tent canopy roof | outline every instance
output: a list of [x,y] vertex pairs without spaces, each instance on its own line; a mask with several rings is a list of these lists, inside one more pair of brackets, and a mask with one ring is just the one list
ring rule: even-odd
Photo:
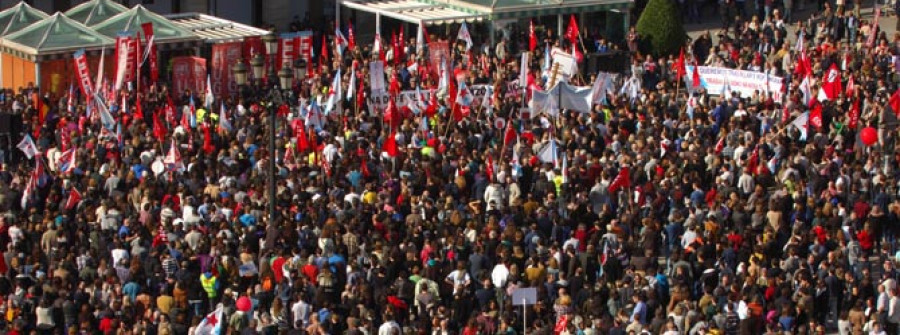
[[49,16],[45,13],[32,7],[23,1],[10,8],[0,12],[0,37],[10,33],[18,31],[34,23],[43,20]]
[[344,6],[412,23],[422,22],[427,25],[483,20],[514,19],[527,18],[539,16],[577,13],[618,9],[626,9],[632,7],[635,0],[339,0]]
[[168,14],[164,16],[176,25],[190,31],[208,43],[239,41],[246,37],[261,36],[268,34],[266,30],[216,17],[197,13]]
[[154,32],[154,38],[155,42],[161,43],[182,41],[197,40],[197,36],[189,31],[177,25],[164,17],[149,10],[140,5],[138,5],[130,9],[91,27],[99,33],[109,37],[115,37],[122,32],[129,32],[133,34],[141,31],[141,24],[149,22],[153,22]]
[[9,48],[33,56],[43,54],[69,52],[84,48],[100,48],[106,45],[112,45],[114,40],[96,32],[79,22],[68,17],[61,13],[57,13],[20,31],[2,37],[4,48]]
[[128,10],[128,8],[111,0],[92,0],[78,5],[65,12],[68,17],[84,24],[90,26],[103,22],[112,17]]

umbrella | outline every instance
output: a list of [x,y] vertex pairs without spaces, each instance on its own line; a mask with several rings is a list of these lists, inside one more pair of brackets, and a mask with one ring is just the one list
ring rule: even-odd
[[237,309],[244,312],[248,312],[251,308],[252,307],[252,303],[250,299],[246,296],[242,296],[236,301],[235,305]]

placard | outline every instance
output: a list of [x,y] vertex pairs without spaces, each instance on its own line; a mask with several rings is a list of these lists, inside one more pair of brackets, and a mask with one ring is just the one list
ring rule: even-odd
[[[782,91],[783,79],[779,77],[767,75],[767,73],[742,70],[737,70],[719,67],[713,67],[699,66],[698,71],[700,78],[700,85],[710,94],[718,95],[726,85],[729,92],[736,91],[740,93],[741,97],[748,98],[752,96],[754,92],[758,90],[762,96],[766,92],[771,92],[775,101],[780,101],[782,98]],[[693,73],[693,66],[686,66],[688,74]],[[693,86],[691,82],[693,76],[687,75],[688,85]]]

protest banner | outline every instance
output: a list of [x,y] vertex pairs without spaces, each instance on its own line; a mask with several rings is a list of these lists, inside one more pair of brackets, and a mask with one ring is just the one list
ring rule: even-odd
[[[767,75],[767,73],[742,70],[737,70],[719,67],[713,67],[699,66],[698,71],[700,78],[700,86],[704,88],[708,93],[715,95],[720,94],[724,89],[729,92],[736,91],[740,93],[741,97],[750,98],[756,90],[763,96],[766,92],[771,92],[775,101],[780,101],[782,97],[783,78]],[[688,74],[693,72],[693,66],[686,66]]]
[[220,43],[212,45],[211,74],[211,79],[212,91],[215,96],[231,96],[237,93],[237,88],[236,84],[232,78],[232,66],[237,62],[241,60],[242,46],[242,42],[233,42],[231,43]]
[[197,57],[181,56],[183,57],[176,57],[172,59],[172,75],[174,92],[180,93],[189,89],[195,92],[203,92],[205,85],[205,81],[207,65],[205,58]]
[[[395,103],[397,107],[407,106],[410,102],[414,104],[427,104],[431,96],[431,91],[421,90],[417,92],[416,90],[409,90],[405,91],[401,91],[396,98]],[[368,103],[370,115],[378,115],[384,111],[388,104],[390,96],[388,92],[382,90],[373,92],[366,97]],[[473,105],[481,105],[485,95],[494,93],[492,85],[473,85],[468,87],[473,97]]]

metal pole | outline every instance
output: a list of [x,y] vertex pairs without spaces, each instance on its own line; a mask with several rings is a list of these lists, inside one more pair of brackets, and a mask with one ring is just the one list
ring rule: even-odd
[[269,119],[268,150],[270,153],[270,158],[268,162],[268,172],[269,176],[268,187],[269,203],[268,201],[269,225],[274,225],[276,220],[276,185],[275,160],[277,155],[275,150],[276,124],[276,119],[275,121],[277,107],[270,100],[269,113]]
[[525,335],[527,332],[527,308],[526,310],[527,304],[527,300],[523,298],[523,305],[522,303],[523,309],[523,335]]
[[563,36],[563,15],[561,14],[557,14],[557,35],[561,43]]

